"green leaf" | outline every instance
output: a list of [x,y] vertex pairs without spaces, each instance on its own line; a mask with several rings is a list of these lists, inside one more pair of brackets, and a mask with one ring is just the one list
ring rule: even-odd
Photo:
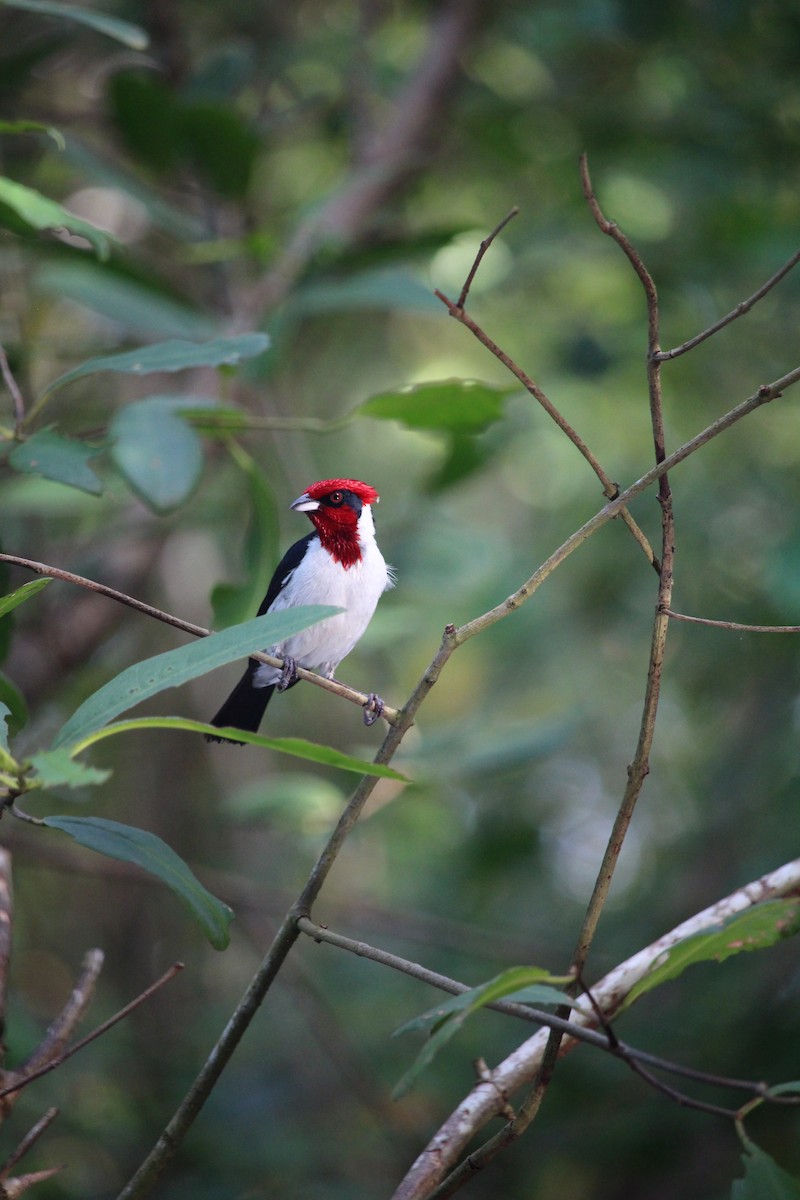
[[66,19],[91,28],[118,41],[133,50],[143,50],[147,47],[149,40],[145,31],[129,22],[97,11],[74,6],[54,0],[2,0],[6,6],[56,18]]
[[411,782],[408,778],[393,768],[353,757],[330,747],[307,741],[300,738],[273,738],[228,727],[223,728],[181,717],[146,717],[132,719],[107,725],[85,736],[75,745],[69,747],[68,754],[75,755],[110,736],[133,730],[150,729],[176,729],[216,736],[228,734],[243,742],[281,752],[309,761],[362,775],[370,775],[406,783]]
[[288,307],[292,315],[313,315],[330,312],[370,310],[400,310],[443,314],[443,307],[430,290],[408,274],[399,270],[380,269],[361,272],[339,278],[307,283],[296,290]]
[[198,171],[204,175],[218,194],[231,199],[242,199],[247,191],[262,143],[257,134],[234,108],[203,100],[185,107],[180,117],[180,131],[182,145]]
[[126,406],[117,412],[110,423],[111,458],[133,491],[156,513],[165,514],[179,506],[191,495],[199,480],[203,465],[202,445],[197,434],[178,413],[182,404],[181,398],[154,396]]
[[0,177],[0,201],[10,208],[31,227],[40,230],[62,228],[87,240],[94,249],[100,259],[107,260],[110,250],[110,240],[108,235],[96,227],[72,214],[54,201],[23,185],[4,177]]
[[11,708],[0,699],[0,755],[9,753],[9,723],[11,716]]
[[425,489],[431,495],[457,484],[484,466],[496,453],[496,447],[486,445],[484,441],[478,441],[475,437],[465,433],[448,434],[448,447],[445,459],[426,482]]
[[748,1140],[743,1157],[744,1178],[733,1182],[731,1193],[731,1200],[800,1200],[800,1181],[789,1175],[767,1154],[754,1143]]
[[52,138],[59,150],[63,151],[66,145],[64,137],[58,129],[32,120],[18,120],[14,121],[0,120],[0,134],[10,134],[43,133]]
[[91,446],[77,440],[63,436],[51,429],[42,429],[15,446],[8,458],[9,464],[20,473],[38,475],[94,495],[102,494],[103,485],[88,464],[90,459],[102,453],[103,447]]
[[141,375],[159,372],[174,372],[197,367],[231,365],[264,352],[269,346],[269,337],[262,333],[249,333],[228,337],[222,337],[203,343],[196,343],[183,340],[169,340],[128,352],[91,359],[59,377],[47,387],[43,395],[47,395],[75,380],[102,371]]
[[33,580],[21,586],[13,592],[0,598],[0,619],[20,604],[39,592],[53,580],[49,577],[42,577]]
[[74,748],[89,735],[104,727],[117,716],[144,700],[172,687],[176,687],[236,659],[276,643],[342,610],[330,606],[312,605],[298,607],[264,615],[137,663],[125,670],[93,694],[76,710],[57,734],[52,748],[67,745]]
[[88,261],[50,263],[36,271],[35,284],[38,291],[67,298],[122,325],[132,334],[146,338],[171,336],[199,338],[213,335],[216,325],[207,315],[149,285],[144,284]]
[[279,548],[277,535],[278,521],[274,495],[254,460],[239,447],[234,445],[230,448],[234,460],[245,474],[250,497],[250,514],[244,545],[242,572],[244,582],[240,584],[221,583],[214,588],[211,597],[215,628],[223,628],[243,620],[249,613],[257,611],[269,584],[273,564],[277,562]]
[[0,671],[0,702],[9,714],[6,718],[9,732],[12,736],[19,732],[27,723],[28,713],[26,702],[16,685],[4,674]]
[[112,772],[106,769],[99,769],[73,760],[67,747],[54,750],[44,751],[31,757],[30,761],[36,772],[36,782],[45,788],[64,786],[74,788],[103,783],[109,778]]
[[183,900],[215,949],[224,949],[229,943],[229,926],[233,916],[232,911],[203,887],[180,857],[161,839],[148,832],[105,819],[64,816],[52,816],[43,819],[42,824],[66,833],[83,846],[112,858],[137,865],[161,880]]
[[766,949],[783,939],[800,933],[800,898],[790,898],[760,903],[718,924],[685,939],[666,951],[645,976],[634,985],[625,1000],[623,1007],[627,1007],[642,995],[669,980],[677,978],[688,967],[700,962],[712,960],[721,962],[733,955],[746,951]]
[[[450,998],[396,1030],[395,1036],[417,1029],[434,1029],[432,1035],[425,1044],[415,1061],[396,1086],[392,1094],[396,1100],[409,1091],[423,1070],[427,1068],[441,1049],[460,1029],[469,1016],[485,1005],[513,995],[533,986],[539,989],[543,983],[565,983],[570,981],[570,976],[554,976],[540,967],[513,967],[483,984]],[[549,987],[544,990],[547,999],[539,1003],[575,1005],[576,1001],[561,991]]]
[[361,404],[355,411],[355,415],[397,420],[409,428],[473,434],[480,433],[501,417],[504,399],[519,388],[515,385],[499,386],[468,379],[451,379],[411,385],[377,394]]

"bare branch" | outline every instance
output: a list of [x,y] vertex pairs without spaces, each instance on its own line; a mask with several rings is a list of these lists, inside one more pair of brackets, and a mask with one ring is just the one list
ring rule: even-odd
[[[13,1085],[0,1089],[0,1098],[17,1094],[22,1088],[59,1067],[72,1056],[103,1035],[147,1001],[184,968],[184,963],[176,962],[156,981],[121,1009],[65,1051],[39,1065],[41,1061],[41,1046],[21,1069]],[[77,986],[68,1005],[70,1016],[66,1017],[63,1012],[56,1023],[63,1024],[71,1019],[71,1014],[77,1010],[79,1002]],[[101,951],[90,951],[87,960],[93,955],[101,955],[99,966],[95,963],[98,973],[103,961]],[[88,962],[83,974],[88,977],[93,964]],[[65,1038],[59,1038],[58,1047],[64,1044]],[[93,991],[96,978],[90,984]],[[71,1031],[77,1019],[72,1021]]]
[[[453,1112],[416,1160],[395,1193],[393,1200],[423,1200],[435,1194],[434,1190],[455,1165],[479,1129],[500,1112],[499,1086],[508,1096],[535,1079],[540,1068],[549,1036],[548,1030],[541,1030],[517,1048],[493,1070],[494,1087],[479,1083]],[[693,916],[615,968],[592,988],[593,994],[608,1019],[618,1011],[635,983],[647,973],[666,950],[696,933],[766,900],[800,893],[800,859],[796,859],[739,889]],[[572,1050],[577,1043],[567,1040],[559,1047],[562,1055]],[[575,1020],[592,1026],[594,1018],[579,1014]],[[479,1162],[480,1149],[471,1153],[470,1158]],[[692,1077],[690,1068],[682,1068],[679,1073]],[[707,1081],[716,1082],[712,1075]],[[661,1066],[651,1060],[650,1065]]]
[[5,847],[0,847],[0,1047],[5,1045],[6,1007],[9,968],[12,942],[13,896],[12,887],[11,854]]
[[661,351],[655,356],[661,362],[674,359],[691,350],[740,317],[750,312],[754,305],[772,290],[800,261],[800,251],[798,249],[784,265],[747,299],[741,302],[726,315],[698,334],[671,350]]
[[666,616],[673,620],[701,625],[738,632],[787,634],[800,633],[800,625],[755,625],[697,617],[679,613],[668,608],[664,610]]
[[19,434],[25,419],[25,403],[21,392],[12,373],[4,347],[0,344],[0,373],[12,398],[13,410],[16,430]]
[[[496,357],[537,401],[555,423],[565,434],[588,463],[603,486],[604,495],[610,500],[619,496],[619,486],[606,473],[590,449],[556,407],[538,384],[504,351],[490,337],[464,310],[460,303],[455,303],[439,290],[435,290],[435,294],[447,308],[451,316],[467,328],[486,349]],[[622,507],[617,513],[629,528],[651,564],[660,572],[660,566],[645,535],[626,508]],[[475,266],[467,280],[473,278]]]
[[0,1181],[5,1180],[13,1169],[21,1160],[49,1127],[60,1112],[57,1107],[50,1107],[26,1134],[19,1144],[0,1167]]
[[474,278],[485,254],[496,238],[512,219],[518,215],[520,209],[515,205],[489,235],[481,241],[478,251],[465,281],[455,307],[463,311]]
[[[46,1065],[61,1059],[63,1049],[91,1002],[104,961],[103,951],[94,948],[85,955],[81,972],[62,1011],[50,1025],[43,1040],[23,1064],[16,1075],[26,1077],[32,1076]],[[6,1096],[17,1089],[19,1082],[17,1078],[14,1087],[1,1089],[0,1097]]]

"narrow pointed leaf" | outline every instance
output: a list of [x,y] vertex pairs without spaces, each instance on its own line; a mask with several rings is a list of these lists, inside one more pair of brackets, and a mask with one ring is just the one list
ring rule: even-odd
[[248,613],[256,611],[268,587],[273,564],[277,562],[279,554],[277,535],[278,521],[274,494],[252,457],[234,443],[230,448],[235,461],[245,475],[250,498],[250,511],[244,546],[242,569],[243,582],[239,584],[223,583],[214,588],[211,598],[215,628],[221,629],[244,619]]
[[519,389],[515,386],[498,386],[470,379],[453,379],[410,385],[375,395],[360,405],[355,411],[356,415],[399,421],[410,428],[473,434],[480,433],[502,416],[503,403],[507,395]]
[[39,592],[53,580],[49,577],[40,577],[21,586],[14,591],[0,598],[0,619],[19,605]]
[[57,128],[36,121],[24,120],[0,120],[0,134],[10,134],[43,133],[50,137],[56,144],[59,150],[63,151],[66,145],[64,137]]
[[108,737],[133,730],[150,729],[176,729],[215,736],[230,735],[239,741],[284,753],[309,761],[363,775],[369,775],[407,783],[409,778],[391,767],[350,756],[330,747],[311,742],[301,738],[273,738],[228,727],[220,728],[209,724],[180,717],[143,717],[114,723],[97,730],[70,747],[66,754],[73,756],[83,752],[90,746]]
[[230,662],[276,643],[342,610],[331,606],[309,605],[267,614],[134,664],[110,681],[87,699],[57,733],[52,746],[74,746],[95,731],[104,727],[117,716],[144,700],[172,687],[176,687]]
[[135,50],[144,50],[148,44],[148,35],[143,29],[129,22],[92,9],[88,9],[53,0],[2,0],[7,6],[32,12],[45,16],[64,19],[89,27]]
[[688,967],[697,963],[711,960],[721,962],[731,956],[742,952],[768,948],[780,940],[800,933],[800,897],[770,901],[757,905],[731,917],[724,922],[685,939],[666,951],[646,975],[633,986],[625,1001],[624,1008],[631,1004],[642,995],[665,982],[677,978]]
[[232,911],[203,887],[186,864],[162,839],[146,831],[105,819],[93,817],[50,816],[43,819],[43,824],[66,833],[83,846],[115,859],[135,864],[158,878],[174,891],[185,903],[215,949],[224,949],[229,941],[228,929],[233,916]]
[[[485,1005],[507,997],[521,989],[547,980],[553,982],[567,982],[570,977],[556,977],[539,968],[516,967],[509,969],[486,983],[445,1001],[434,1009],[397,1030],[396,1035],[418,1028],[431,1028],[435,1031],[428,1039],[412,1065],[397,1084],[392,1094],[395,1099],[400,1098],[410,1090],[419,1076],[431,1063],[438,1053],[456,1034],[470,1015]],[[554,1004],[565,1003],[574,1005],[575,1001],[554,989],[547,989],[552,991],[552,998],[546,1002]]]
[[64,229],[87,240],[101,259],[107,259],[110,251],[110,240],[108,235],[96,227],[72,214],[54,201],[23,185],[4,177],[0,177],[0,201],[13,210],[26,224],[38,230],[53,229]]
[[75,380],[99,372],[111,372],[141,375],[159,372],[174,372],[197,367],[231,365],[265,352],[269,345],[268,335],[261,333],[248,333],[235,336],[218,338],[201,343],[177,339],[161,342],[129,352],[93,358],[59,377],[48,386],[43,395],[47,395]]
[[89,460],[102,452],[102,447],[90,446],[75,439],[65,437],[48,428],[39,431],[13,449],[8,459],[9,465],[21,473],[38,475],[97,496],[103,492],[103,485],[89,465]]
[[7,719],[8,729],[13,737],[27,722],[28,712],[25,700],[18,688],[6,675],[0,672],[0,702],[7,711]]

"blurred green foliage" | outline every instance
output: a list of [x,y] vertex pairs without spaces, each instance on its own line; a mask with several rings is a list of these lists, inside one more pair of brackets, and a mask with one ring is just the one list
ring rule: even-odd
[[[595,0],[482,3],[455,51],[440,29],[458,5],[297,0],[291,5],[196,1],[161,6],[126,1],[110,14],[148,31],[147,49],[44,12],[0,5],[0,174],[15,186],[0,190],[0,340],[29,408],[54,379],[86,362],[175,338],[200,341],[265,329],[272,348],[233,367],[200,366],[150,382],[133,374],[86,374],[49,398],[15,449],[8,393],[0,406],[2,549],[94,577],[204,626],[240,618],[279,550],[307,530],[287,505],[314,478],[356,475],[380,488],[379,539],[399,578],[341,677],[401,704],[429,662],[446,623],[468,620],[501,600],[604,502],[599,485],[571,445],[521,389],[509,393],[484,429],[401,423],[359,407],[372,397],[455,378],[484,380],[496,397],[512,378],[432,297],[434,287],[456,298],[481,240],[516,203],[522,212],[489,251],[471,288],[470,312],[544,389],[621,485],[651,466],[644,299],[629,264],[591,220],[578,184],[577,153],[586,150],[602,207],[635,241],[660,287],[665,345],[678,345],[755,291],[796,249],[800,212],[800,6],[775,0]],[[416,784],[381,781],[314,913],[333,927],[476,985],[514,964],[565,969],[633,755],[641,709],[657,580],[617,521],[588,541],[521,610],[457,652],[395,762]],[[57,1200],[114,1196],[153,1142],[226,1020],[342,807],[347,777],[249,748],[212,747],[184,734],[144,731],[100,745],[91,761],[115,771],[77,809],[159,835],[236,911],[231,948],[217,955],[164,891],[40,830],[3,822],[15,864],[14,953],[6,1034],[9,1066],[28,1054],[68,994],[85,948],[102,945],[108,957],[91,1020],[107,1017],[180,957],[186,971],[132,1018],[24,1094],[12,1125],[18,1136],[53,1102],[63,1111],[29,1165],[70,1164],[35,1194]],[[401,1103],[388,1100],[416,1049],[390,1032],[439,1000],[428,988],[358,958],[303,941],[158,1192],[167,1200],[385,1196],[472,1081],[472,1058],[495,1062],[527,1035],[497,1013],[474,1016]],[[712,901],[798,854],[800,647],[796,639],[672,626],[652,765],[590,961],[590,980]],[[741,1169],[739,1142],[725,1122],[680,1108],[592,1049],[564,1061],[535,1128],[470,1186],[474,1196],[532,1200],[658,1200],[668,1194],[723,1200]],[[788,392],[675,470],[677,610],[745,622],[795,624],[800,610],[800,393]],[[642,999],[619,1025],[626,1041],[702,1069],[772,1082],[800,1077],[797,947],[791,939],[767,951],[700,965]],[[0,621],[2,647],[14,622],[0,700],[31,718],[16,742],[33,755],[87,696],[130,664],[179,644],[174,631],[58,582]],[[746,317],[663,370],[670,449],[797,362],[800,277],[791,275]],[[379,742],[351,707],[304,686],[270,708],[268,734],[305,736],[366,758]],[[420,64],[433,46],[458,62],[387,167],[385,132],[420,90]],[[748,1130],[785,1171],[800,1174],[796,1115],[758,1112]],[[229,684],[227,671],[193,683],[147,710],[206,720]],[[68,487],[21,463],[37,442],[75,473]],[[135,445],[167,450],[157,490],[123,452]],[[632,509],[656,544],[660,510],[649,492]],[[198,415],[199,399],[233,414],[226,425]],[[186,467],[158,437],[191,445]],[[58,208],[30,207],[24,187]]]

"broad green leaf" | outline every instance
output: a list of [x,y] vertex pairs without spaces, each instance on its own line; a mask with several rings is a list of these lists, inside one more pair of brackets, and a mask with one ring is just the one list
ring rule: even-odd
[[101,784],[111,776],[111,770],[95,768],[72,759],[66,747],[55,750],[44,751],[31,757],[30,762],[36,772],[36,782],[45,788],[60,787],[81,788],[87,785]]
[[497,452],[497,447],[486,443],[485,438],[479,441],[476,437],[466,433],[447,434],[447,450],[444,460],[426,481],[425,490],[431,495],[456,485],[485,466]]
[[711,927],[683,940],[665,952],[650,971],[634,985],[625,1000],[623,1008],[631,1004],[642,995],[665,982],[678,977],[688,967],[697,963],[712,960],[720,962],[733,955],[746,951],[765,949],[783,939],[800,933],[800,898],[767,901],[734,915],[721,924]]
[[219,728],[206,723],[180,717],[144,717],[113,723],[86,735],[78,742],[69,747],[68,754],[75,756],[105,738],[128,731],[146,729],[177,729],[216,736],[231,736],[242,742],[278,751],[309,761],[362,775],[370,775],[406,783],[411,781],[393,768],[353,757],[335,749],[299,738],[274,738],[243,731],[230,727]]
[[100,259],[107,259],[110,251],[110,239],[108,235],[96,227],[72,214],[54,201],[23,185],[4,177],[0,177],[0,201],[13,210],[26,224],[38,230],[64,228],[72,234],[85,238],[94,249]]
[[9,464],[20,473],[38,475],[94,495],[100,495],[103,491],[103,485],[88,464],[90,459],[102,453],[103,447],[91,446],[72,438],[65,437],[51,429],[42,429],[15,446],[8,458]]
[[264,352],[269,346],[269,337],[262,333],[249,333],[228,337],[222,337],[206,342],[198,343],[175,339],[161,342],[132,351],[91,359],[59,377],[49,385],[43,394],[47,395],[77,379],[102,371],[141,375],[159,372],[175,372],[198,367],[231,365]]
[[38,270],[33,278],[38,291],[69,299],[120,324],[132,335],[148,338],[178,337],[200,338],[212,336],[216,330],[215,323],[204,313],[164,293],[156,287],[133,280],[84,259],[80,261],[49,263]]
[[411,385],[377,394],[357,407],[355,415],[397,420],[410,428],[472,434],[480,433],[501,417],[504,399],[519,388],[515,386],[500,386],[469,379],[451,379]]
[[[514,967],[479,986],[443,1002],[435,1008],[405,1024],[395,1032],[395,1036],[416,1029],[434,1029],[412,1065],[399,1082],[392,1093],[394,1098],[400,1098],[409,1091],[423,1070],[427,1068],[441,1049],[460,1029],[468,1017],[485,1005],[510,996],[532,986],[540,987],[544,983],[565,983],[571,981],[569,976],[554,976],[542,969],[534,967]],[[545,994],[549,997],[543,1004],[569,1004],[574,1006],[576,1002],[561,991],[548,987]]]
[[242,199],[246,194],[261,147],[261,139],[252,127],[234,107],[206,101],[199,101],[183,107],[180,118],[180,136],[183,150],[192,161],[196,170],[204,176],[219,195],[232,199]]
[[110,422],[111,458],[133,491],[156,513],[165,514],[176,508],[189,497],[199,481],[203,465],[202,445],[197,434],[178,413],[181,406],[180,398],[155,396],[128,405],[118,411]]
[[0,702],[8,712],[6,719],[9,731],[12,736],[19,732],[26,724],[28,716],[27,706],[24,698],[16,685],[4,674],[0,671]]
[[126,21],[95,10],[78,7],[55,0],[2,0],[6,6],[56,18],[66,19],[91,28],[135,50],[144,50],[148,44],[148,35],[143,29]]
[[186,864],[166,843],[151,833],[106,819],[63,816],[51,816],[43,819],[43,825],[65,832],[83,846],[115,859],[135,864],[158,878],[174,891],[185,903],[215,949],[224,949],[229,941],[228,929],[233,916],[232,911],[203,887]]
[[254,460],[238,446],[232,445],[231,452],[234,460],[246,476],[250,500],[250,507],[242,565],[243,584],[222,583],[214,587],[211,598],[215,628],[223,628],[243,620],[249,613],[256,612],[268,588],[272,569],[278,558],[278,521],[274,494]]
[[95,731],[104,727],[117,716],[144,700],[172,687],[177,687],[214,669],[265,647],[277,644],[286,638],[342,610],[331,606],[311,605],[270,613],[134,664],[91,695],[72,715],[54,738],[53,747],[66,746],[74,747]]
[[289,306],[292,316],[356,310],[399,310],[429,312],[444,315],[442,306],[429,289],[408,274],[399,270],[380,269],[366,271],[333,279],[307,283],[296,290]]
[[731,1190],[731,1200],[800,1200],[800,1181],[786,1173],[770,1156],[754,1143],[747,1140],[742,1160],[744,1167],[744,1178],[733,1182]]
[[63,135],[54,127],[30,120],[18,120],[14,121],[0,120],[0,134],[10,134],[43,133],[50,137],[56,144],[59,150],[64,151],[66,143]]
[[13,592],[0,598],[0,619],[19,605],[39,592],[53,580],[49,577],[42,577],[33,580],[21,586]]

